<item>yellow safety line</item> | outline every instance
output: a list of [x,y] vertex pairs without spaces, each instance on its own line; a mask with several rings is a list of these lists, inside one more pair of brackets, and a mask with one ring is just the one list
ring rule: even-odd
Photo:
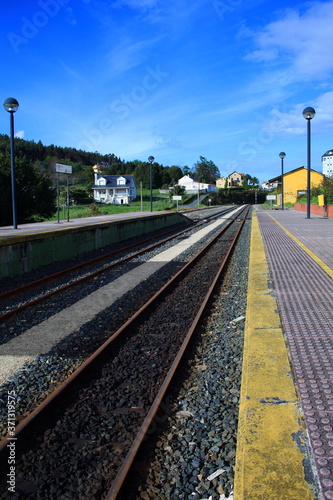
[[307,439],[299,401],[291,374],[287,350],[275,299],[269,286],[269,271],[257,217],[254,212],[252,222],[248,293],[246,318],[241,391],[235,473],[234,500],[307,500],[314,499],[315,486],[306,482],[304,465],[308,464]]
[[333,277],[333,270],[315,254],[304,244],[297,238],[285,227],[270,214],[268,214],[296,243],[318,264],[332,279]]

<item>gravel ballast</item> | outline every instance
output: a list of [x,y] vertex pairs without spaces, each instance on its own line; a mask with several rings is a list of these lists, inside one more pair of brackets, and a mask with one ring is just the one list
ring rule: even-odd
[[[148,447],[143,449],[136,466],[142,472],[131,481],[132,488],[126,491],[121,498],[178,500],[190,498],[197,500],[231,498],[237,427],[238,403],[241,375],[243,336],[246,302],[250,223],[246,223],[237,248],[231,260],[232,265],[227,274],[225,283],[217,293],[211,307],[209,319],[202,326],[192,347],[182,371],[183,383],[174,388],[167,398],[146,441]],[[101,339],[98,333],[98,324],[103,331],[103,315],[95,324],[93,335],[89,336],[89,324],[67,338],[46,355],[42,356],[20,373],[14,376],[6,389],[16,388],[20,378],[23,385],[35,383],[36,392],[49,389],[48,385],[59,371],[71,371]],[[112,308],[119,312],[119,316],[142,296],[143,288],[139,287],[121,299]],[[152,282],[165,279],[172,264],[167,265],[152,277]],[[157,425],[165,428],[163,436],[157,437],[154,432]],[[85,345],[76,356],[79,338]],[[157,452],[152,449],[156,443]]]
[[[38,355],[21,369],[15,373],[5,382],[0,385],[0,412],[1,420],[0,431],[3,437],[6,433],[6,408],[7,394],[14,390],[17,395],[16,404],[16,414],[17,422],[21,421],[27,413],[31,412],[54,388],[68,376],[95,350],[141,305],[192,256],[203,243],[199,241],[183,252],[180,259],[175,259],[161,267],[160,269],[120,298],[110,307],[99,314],[93,319],[55,345],[50,351]],[[41,322],[103,286],[112,282],[129,271],[160,254],[160,252],[174,246],[175,240],[164,244],[162,248],[154,249],[130,262],[123,264],[121,269],[103,274],[98,279],[90,281],[76,290],[63,293],[55,299],[51,298],[40,306],[25,311],[18,317],[14,317],[5,322],[0,328],[0,344],[4,344],[11,338],[18,335]],[[187,236],[198,230],[194,228]],[[106,322],[108,326],[107,332],[105,328]],[[180,242],[185,238],[181,235]],[[54,269],[48,269],[52,273]]]
[[223,286],[215,294],[208,320],[202,326],[183,366],[183,380],[166,398],[156,422],[157,434],[155,427],[146,440],[146,444],[139,455],[131,476],[124,489],[122,499],[131,500],[147,499],[162,500],[221,500],[232,497],[237,435],[238,410],[242,365],[243,340],[246,310],[250,222],[245,225],[238,247],[233,255]]

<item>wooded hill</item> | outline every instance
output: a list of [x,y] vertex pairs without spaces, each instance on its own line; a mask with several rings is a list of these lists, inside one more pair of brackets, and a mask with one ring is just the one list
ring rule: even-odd
[[[89,190],[94,182],[92,166],[98,163],[104,163],[107,167],[104,172],[105,175],[118,175],[123,174],[134,175],[136,181],[138,186],[142,181],[144,189],[149,187],[149,162],[140,160],[128,161],[123,160],[113,154],[102,155],[97,152],[88,152],[68,147],[61,147],[52,145],[48,146],[44,146],[41,141],[37,142],[23,140],[25,139],[15,138],[15,158],[24,158],[26,162],[36,167],[38,171],[54,181],[55,179],[55,163],[62,163],[72,165],[73,176],[71,178],[71,184],[82,184]],[[183,174],[181,168],[177,166],[163,166],[156,162],[153,162],[153,188],[160,188],[164,185],[169,186],[176,182]],[[10,150],[9,135],[0,135],[0,152],[5,152],[9,154]]]
[[[15,156],[16,192],[17,218],[19,223],[41,220],[52,216],[56,210],[56,197],[57,175],[55,171],[55,164],[60,163],[72,166],[72,175],[70,175],[71,197],[76,197],[76,203],[91,202],[91,188],[94,182],[93,165],[103,163],[106,167],[103,173],[107,175],[118,175],[123,174],[134,175],[138,187],[142,183],[143,188],[149,188],[150,182],[150,164],[146,161],[137,160],[126,162],[113,154],[102,155],[97,152],[88,152],[68,147],[45,146],[40,142],[28,141],[18,138],[14,138]],[[0,226],[11,225],[12,217],[11,177],[10,158],[10,139],[8,135],[0,134],[0,183],[1,187],[0,208]],[[165,167],[154,161],[152,168],[153,189],[173,185],[184,174],[179,166]],[[65,175],[60,175],[60,184],[65,184],[67,180]]]

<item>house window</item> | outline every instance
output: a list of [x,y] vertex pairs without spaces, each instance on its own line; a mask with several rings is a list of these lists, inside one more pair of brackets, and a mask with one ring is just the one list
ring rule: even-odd
[[126,181],[125,178],[120,178],[117,180],[117,184],[120,185],[125,185]]

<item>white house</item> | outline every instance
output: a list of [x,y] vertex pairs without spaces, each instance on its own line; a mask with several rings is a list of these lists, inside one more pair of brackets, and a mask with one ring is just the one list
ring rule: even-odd
[[94,174],[95,182],[92,188],[93,190],[93,196],[95,201],[100,202],[116,204],[128,204],[137,197],[135,178],[131,175],[98,175],[100,170],[98,166],[94,166]]
[[186,175],[177,181],[179,186],[184,186],[187,194],[196,193],[199,191],[202,192],[212,192],[216,191],[216,189],[215,185],[211,184],[202,183],[189,175]]

